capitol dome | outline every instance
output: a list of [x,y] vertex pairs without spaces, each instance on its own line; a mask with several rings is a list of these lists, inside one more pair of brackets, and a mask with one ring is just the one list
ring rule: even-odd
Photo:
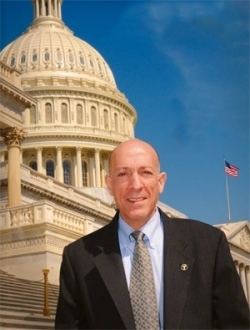
[[64,76],[75,78],[87,79],[116,87],[115,81],[112,73],[108,65],[101,55],[91,45],[75,36],[71,30],[67,28],[61,19],[60,7],[60,3],[53,2],[53,4],[57,4],[58,12],[53,7],[52,2],[44,1],[44,10],[40,9],[38,2],[34,3],[36,14],[32,25],[17,39],[3,49],[0,55],[0,60],[11,67],[16,69],[22,73],[22,79],[40,76],[55,76],[60,77]]
[[61,15],[61,0],[33,0],[34,12],[34,19],[30,27],[18,38],[3,49],[0,54],[0,61],[13,70],[17,70],[20,74],[21,88],[36,101],[36,105],[26,109],[22,115],[26,136],[21,146],[22,162],[36,171],[60,182],[94,194],[102,194],[101,188],[105,188],[105,176],[108,172],[108,158],[113,149],[121,142],[134,137],[134,127],[136,120],[136,111],[124,94],[119,91],[110,67],[99,53],[91,45],[75,36],[71,30],[63,23]]

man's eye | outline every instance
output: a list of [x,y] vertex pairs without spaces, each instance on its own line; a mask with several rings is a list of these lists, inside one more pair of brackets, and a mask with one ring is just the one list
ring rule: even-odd
[[148,176],[154,175],[153,174],[152,172],[148,170],[144,170],[142,173],[143,175]]
[[121,172],[117,174],[118,177],[122,177],[126,175],[126,172]]

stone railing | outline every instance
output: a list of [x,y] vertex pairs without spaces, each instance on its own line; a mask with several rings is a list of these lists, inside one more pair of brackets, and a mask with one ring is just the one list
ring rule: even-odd
[[53,124],[39,125],[37,124],[33,126],[25,126],[25,131],[31,136],[35,134],[36,136],[40,134],[44,136],[47,134],[52,135],[50,134],[55,134],[63,136],[67,135],[80,136],[88,137],[91,139],[106,139],[114,141],[121,142],[127,139],[132,137],[131,133],[127,131],[125,132],[119,132],[96,127],[95,128],[91,127],[86,127],[78,125],[72,125],[68,124],[68,125]]
[[86,219],[75,212],[66,209],[48,201],[45,200],[30,204],[12,208],[8,208],[4,210],[0,210],[0,230],[16,228],[44,223],[55,225],[61,228],[72,231],[79,234],[84,235],[86,231],[85,226]]
[[20,87],[21,87],[21,83],[20,72],[8,66],[2,62],[0,60],[0,76],[5,79],[15,84],[15,86]]
[[21,171],[22,185],[27,185],[27,189],[28,188],[39,190],[42,194],[44,193],[52,198],[60,199],[65,201],[65,205],[71,204],[75,206],[75,207],[79,206],[79,212],[80,208],[84,208],[88,209],[88,212],[100,213],[102,217],[107,219],[113,217],[114,211],[109,204],[105,203],[99,199],[86,194],[83,192],[72,186],[69,186],[62,183],[51,177],[49,177],[31,169],[31,168],[22,164],[21,167]]
[[[45,175],[33,170],[29,167],[25,165],[21,164],[21,181],[22,187],[35,192],[41,196],[40,199],[47,199],[53,202],[53,198],[57,201],[60,200],[62,204],[66,206],[66,207],[71,206],[76,210],[80,212],[85,211],[90,214],[96,218],[103,219],[104,223],[105,223],[112,218],[114,214],[114,210],[111,205],[105,202],[98,198],[92,196],[72,186],[69,186],[62,183],[51,177]],[[0,180],[4,180],[7,179],[7,162],[3,162],[0,166]]]

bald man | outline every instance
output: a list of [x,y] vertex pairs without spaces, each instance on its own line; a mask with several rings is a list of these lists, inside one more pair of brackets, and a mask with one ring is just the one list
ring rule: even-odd
[[[60,290],[55,323],[56,329],[134,329],[138,330],[161,329],[249,329],[249,309],[224,235],[220,230],[197,221],[178,219],[170,219],[156,206],[167,179],[166,173],[160,171],[160,165],[158,155],[152,146],[145,142],[137,139],[133,139],[120,144],[111,154],[109,173],[106,178],[107,186],[114,198],[118,211],[113,219],[107,226],[68,245],[64,250],[60,276]],[[137,286],[133,275],[136,261],[135,253],[137,241],[135,233],[140,233],[144,252],[149,256],[150,270],[153,283],[153,298],[149,297],[150,305],[155,301],[156,317],[156,324],[149,327],[147,321],[140,322],[142,317],[152,316],[140,311],[143,307],[143,302],[138,300],[136,305],[133,300],[132,287]],[[144,275],[140,275],[140,285],[144,284]]]

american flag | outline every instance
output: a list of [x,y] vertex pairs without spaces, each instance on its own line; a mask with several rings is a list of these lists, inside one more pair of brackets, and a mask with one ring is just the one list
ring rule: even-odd
[[234,165],[229,163],[230,162],[225,161],[225,171],[228,175],[232,176],[236,176],[234,177],[238,176],[239,172],[239,168]]

